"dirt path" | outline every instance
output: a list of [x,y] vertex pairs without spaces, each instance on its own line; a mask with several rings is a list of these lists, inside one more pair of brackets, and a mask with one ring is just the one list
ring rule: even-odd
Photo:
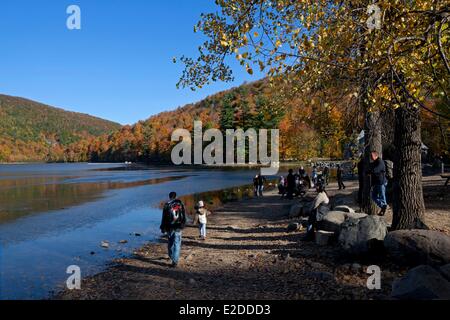
[[[274,192],[270,192],[263,198],[228,203],[210,217],[208,228],[208,239],[204,241],[199,240],[197,227],[189,226],[184,231],[181,260],[178,269],[169,268],[170,262],[167,257],[166,241],[162,238],[160,243],[149,244],[141,249],[132,257],[120,260],[105,272],[84,280],[80,291],[64,292],[56,298],[61,299],[196,299],[388,299],[393,279],[404,274],[407,270],[391,264],[385,259],[381,261],[356,261],[344,254],[337,245],[333,246],[321,247],[313,243],[299,241],[305,231],[288,233],[286,228],[290,221],[287,218],[290,206],[296,201],[283,200]],[[438,193],[425,198],[434,205],[428,215],[436,229],[450,230],[450,213],[448,209],[449,196],[441,189],[436,189]],[[366,267],[372,264],[378,264],[382,270],[382,289],[377,291],[367,290],[366,283],[369,275],[365,273]],[[332,184],[329,189],[330,197],[338,193],[353,198],[358,186],[350,181],[345,191],[337,191],[336,186]]]

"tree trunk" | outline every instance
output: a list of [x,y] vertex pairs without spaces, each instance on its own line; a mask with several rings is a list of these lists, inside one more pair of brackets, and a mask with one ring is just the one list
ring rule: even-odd
[[393,219],[392,226],[394,230],[405,229],[426,229],[424,214],[425,209],[423,196],[422,183],[421,152],[421,132],[420,113],[418,108],[412,107],[405,103],[404,105],[396,110],[395,119],[395,136],[394,141],[396,149],[396,157],[394,163],[394,184]]
[[378,209],[376,205],[371,198],[371,191],[372,185],[370,176],[366,173],[370,166],[371,158],[371,151],[377,151],[381,156],[382,152],[382,140],[381,131],[380,116],[379,111],[375,111],[371,112],[367,112],[364,131],[365,133],[364,165],[363,165],[365,173],[364,178],[362,194],[362,202],[361,207],[362,211],[367,214],[372,215],[377,214]]

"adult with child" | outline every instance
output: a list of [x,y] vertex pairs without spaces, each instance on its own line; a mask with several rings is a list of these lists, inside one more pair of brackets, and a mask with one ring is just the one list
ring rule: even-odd
[[171,192],[169,195],[169,201],[164,205],[163,210],[161,223],[160,228],[162,233],[166,233],[168,236],[168,254],[172,262],[172,267],[177,267],[179,260],[181,250],[182,238],[182,230],[184,229],[186,221],[186,214],[185,207],[182,201],[178,199],[176,192]]

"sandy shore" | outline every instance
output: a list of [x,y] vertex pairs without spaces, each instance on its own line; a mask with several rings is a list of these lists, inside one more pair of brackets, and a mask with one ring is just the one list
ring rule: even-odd
[[[105,272],[83,280],[81,290],[62,292],[56,299],[154,299],[158,300],[185,299],[345,299],[388,299],[392,283],[395,278],[403,275],[407,270],[385,260],[357,260],[347,256],[337,245],[322,247],[313,243],[299,241],[305,231],[287,233],[287,226],[291,221],[287,218],[290,206],[297,200],[283,200],[274,192],[270,192],[263,198],[243,200],[226,204],[214,213],[209,220],[207,241],[199,240],[197,227],[189,226],[184,230],[181,260],[178,268],[172,270],[167,256],[166,241],[162,238],[159,243],[151,243],[138,250],[134,256],[119,260]],[[430,209],[427,213],[431,227],[446,232],[450,232],[449,195],[439,186],[441,181],[434,177],[426,179],[425,184],[430,186],[426,191],[425,199]],[[367,265],[378,264],[382,270],[382,289],[373,291],[366,288],[366,283],[369,275],[365,273]],[[358,186],[353,182],[349,182],[346,191],[338,191],[334,183],[329,188],[330,197],[340,193],[353,198]],[[391,220],[391,214],[385,218]]]

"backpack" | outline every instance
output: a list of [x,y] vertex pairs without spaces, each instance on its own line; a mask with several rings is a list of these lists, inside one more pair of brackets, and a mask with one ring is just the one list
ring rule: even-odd
[[386,177],[389,179],[393,179],[394,175],[393,168],[394,170],[394,163],[392,161],[388,160],[384,160],[386,173]]
[[183,218],[184,210],[182,203],[179,201],[173,201],[168,203],[169,221],[170,224],[173,225],[177,224],[182,223]]

